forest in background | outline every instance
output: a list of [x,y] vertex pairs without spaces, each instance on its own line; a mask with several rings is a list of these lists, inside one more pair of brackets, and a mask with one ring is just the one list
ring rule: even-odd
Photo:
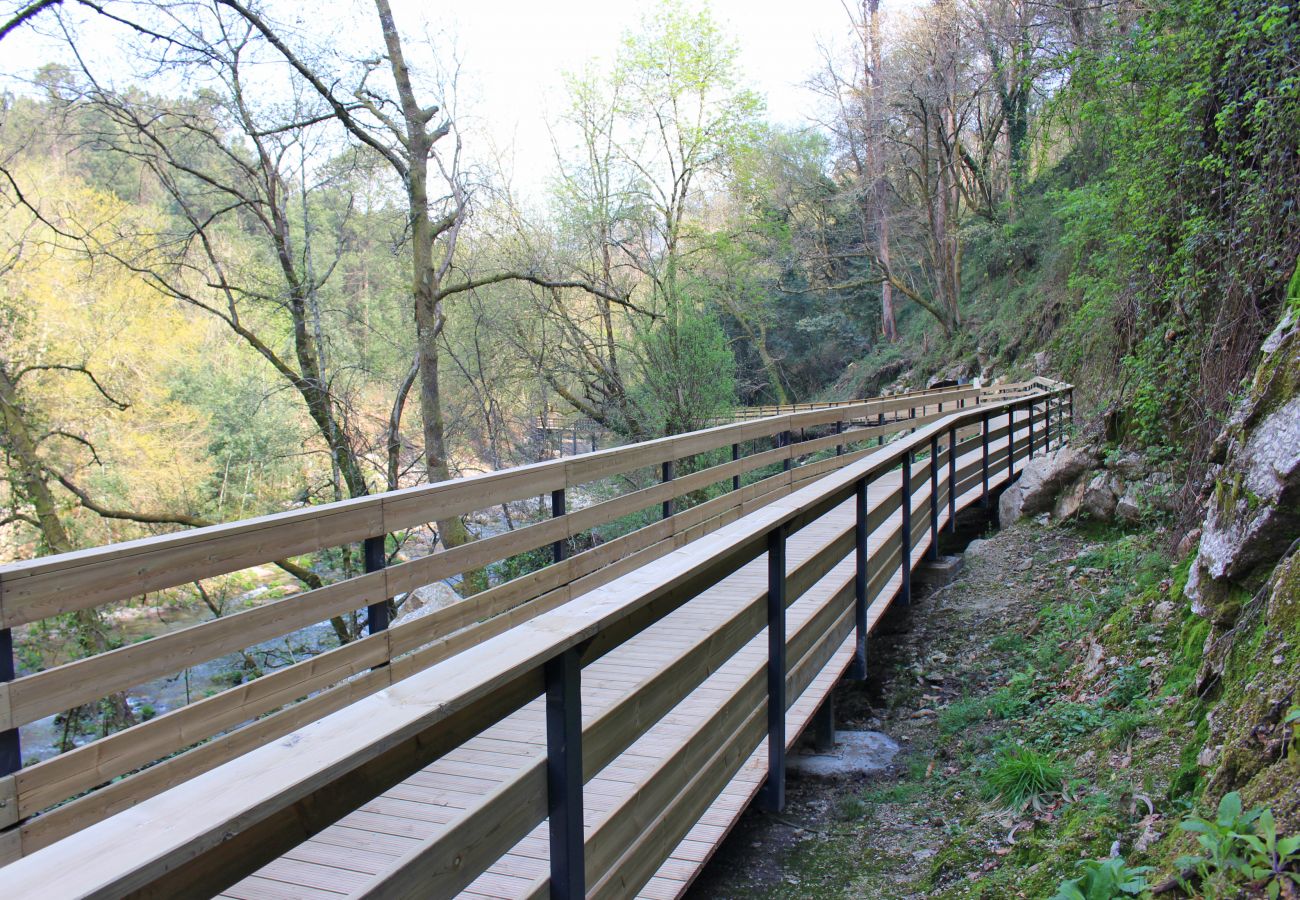
[[[1084,423],[1180,472],[1182,508],[1193,511],[1214,436],[1282,307],[1299,249],[1300,10],[1268,0],[1161,0],[1155,4],[941,0],[902,14],[867,0],[810,83],[818,97],[806,129],[772,125],[737,65],[737,46],[706,8],[669,2],[650,11],[608,67],[577,66],[552,132],[554,168],[545,197],[522,197],[461,121],[456,56],[377,0],[347,43],[315,37],[283,4],[217,0],[202,3],[18,3],[0,24],[0,48],[38,32],[62,38],[66,51],[0,107],[0,411],[3,415],[0,558],[20,559],[534,461],[551,452],[532,425],[539,415],[582,416],[623,441],[691,430],[738,404],[857,397],[943,378],[995,378],[1036,371],[1078,383]],[[311,587],[356,564],[325,555],[281,563],[289,578]],[[87,653],[120,640],[95,621],[65,622]],[[474,539],[475,525],[458,519],[434,524],[429,538],[449,547]],[[222,609],[196,584],[194,600]]]

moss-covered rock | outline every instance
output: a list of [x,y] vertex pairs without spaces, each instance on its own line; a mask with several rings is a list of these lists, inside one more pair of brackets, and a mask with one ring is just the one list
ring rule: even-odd
[[1300,532],[1300,322],[1290,309],[1262,347],[1262,358],[1248,395],[1238,407],[1214,448],[1215,460],[1221,464],[1211,492],[1199,552],[1186,590],[1196,612],[1223,627],[1230,627],[1240,608],[1233,595],[1235,586],[1254,589]]

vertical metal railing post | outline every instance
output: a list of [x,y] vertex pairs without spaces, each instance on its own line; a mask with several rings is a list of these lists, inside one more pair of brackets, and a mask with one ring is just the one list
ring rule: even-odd
[[[551,491],[551,514],[554,519],[566,515],[566,493],[564,487]],[[552,543],[553,561],[557,563],[563,561],[566,556],[567,542],[563,537]]]
[[912,453],[910,449],[903,454],[902,463],[901,507],[900,562],[901,581],[900,594],[900,603],[905,606],[910,605],[911,593],[912,507],[911,485],[912,465]]
[[[842,420],[837,420],[835,424],[835,433],[838,435],[842,435],[844,430],[844,424]],[[844,449],[844,443],[836,443],[836,456],[840,456],[843,455]]]
[[949,533],[956,534],[956,448],[957,442],[956,425],[949,428],[948,477]]
[[585,895],[581,697],[581,669],[578,649],[572,648],[545,662],[548,814],[550,854],[550,897],[554,900],[577,900]]
[[[669,460],[662,463],[661,483],[666,483],[671,482],[674,478],[674,460]],[[662,502],[662,518],[665,519],[671,518],[674,513],[674,499],[670,497]]]
[[[740,460],[740,450],[739,443],[733,443],[731,447],[731,458],[733,462]],[[739,473],[735,473],[732,478],[732,490],[737,492],[740,488],[741,477]]]
[[867,637],[869,536],[868,481],[864,478],[858,481],[855,487],[855,568],[854,591],[856,641],[855,652],[850,677],[860,681],[865,680],[867,673],[866,643]]
[[[883,411],[877,414],[877,427],[883,427],[885,420]],[[878,446],[883,446],[884,442],[885,442],[883,433],[878,436]]]
[[1033,459],[1035,442],[1034,423],[1036,412],[1034,400],[1030,400],[1028,405],[1029,411],[1029,419],[1028,450],[1027,459]]
[[[789,430],[782,433],[782,446],[787,447],[791,447],[793,443],[793,432]],[[785,457],[783,461],[783,471],[790,471],[792,465],[793,453]]]
[[1014,474],[1014,416],[1015,408],[1014,404],[1008,408],[1007,462],[1007,481],[1009,483]]
[[931,437],[930,446],[930,495],[929,499],[930,535],[930,544],[926,555],[930,561],[938,560],[938,435]]
[[982,417],[982,483],[981,506],[985,508],[989,507],[989,484],[990,474],[989,470],[990,456],[990,429],[989,414],[985,412]]
[[[379,571],[386,568],[385,535],[365,539],[363,546],[364,568],[367,573]],[[367,633],[373,635],[388,628],[390,619],[388,602],[386,598],[367,607]]]
[[[14,727],[0,733],[0,778],[18,771],[22,766],[19,728]],[[16,675],[16,670],[13,649],[13,638],[11,628],[0,629],[0,684],[13,681]]]
[[785,602],[786,592],[786,525],[780,525],[768,534],[767,550],[768,572],[767,610],[768,656],[767,676],[768,774],[760,796],[760,807],[770,812],[780,812],[785,806],[785,773],[786,655]]

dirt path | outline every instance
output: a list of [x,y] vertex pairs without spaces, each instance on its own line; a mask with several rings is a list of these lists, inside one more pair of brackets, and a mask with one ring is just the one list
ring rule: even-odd
[[[995,755],[1016,739],[1017,716],[1030,714],[1025,701],[1044,690],[1030,685],[1046,679],[1054,686],[1032,706],[1052,707],[1077,656],[1103,609],[1094,602],[1078,633],[1060,624],[1058,610],[1073,608],[1076,590],[1090,597],[1106,594],[1109,577],[1126,578],[1132,573],[1111,573],[1085,565],[1120,536],[1098,536],[1075,528],[1020,524],[969,545],[957,580],[889,616],[869,646],[871,678],[865,685],[843,683],[836,691],[839,729],[884,731],[903,747],[890,770],[878,775],[836,780],[792,778],[788,784],[789,807],[780,817],[749,810],[689,894],[690,898],[822,897],[918,898],[940,896],[1041,896],[1032,889],[1013,887],[1018,879],[1010,872],[989,878],[997,869],[1038,864],[1023,853],[1024,833],[1054,834],[1059,808],[1071,797],[1041,797],[1038,810],[1013,814],[981,793],[981,782]],[[1085,839],[1074,853],[1076,859],[1092,847]]]

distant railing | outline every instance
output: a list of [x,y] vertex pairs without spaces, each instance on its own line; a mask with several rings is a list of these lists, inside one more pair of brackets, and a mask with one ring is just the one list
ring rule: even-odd
[[[290,732],[591,590],[871,452],[858,446],[925,426],[945,411],[979,402],[978,389],[962,387],[795,412],[531,465],[216,526],[0,566],[0,640],[7,663],[13,628],[290,557],[351,544],[364,545],[365,574],[32,674],[0,680],[0,860],[22,856]],[[365,636],[27,767],[19,767],[18,727],[360,609],[367,611]],[[417,559],[386,565],[386,536],[434,521],[548,495],[553,518]],[[551,564],[421,617],[388,628],[389,599],[542,547],[550,548]],[[658,483],[577,510],[569,507],[573,488],[638,472]],[[577,553],[569,553],[569,539],[657,506],[660,520]],[[677,509],[680,499],[709,489],[726,491],[686,509]],[[679,472],[683,460],[699,470]],[[729,451],[721,462],[706,455]]]

